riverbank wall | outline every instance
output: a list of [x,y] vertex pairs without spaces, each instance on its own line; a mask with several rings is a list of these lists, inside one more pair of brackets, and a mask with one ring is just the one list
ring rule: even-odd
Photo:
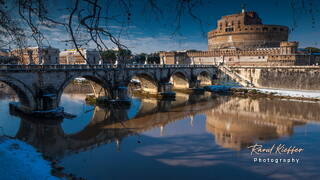
[[266,88],[278,88],[285,89],[306,90],[320,90],[320,66],[271,66],[273,67],[267,66],[231,66],[230,68],[232,71],[237,73],[251,82],[255,87]]

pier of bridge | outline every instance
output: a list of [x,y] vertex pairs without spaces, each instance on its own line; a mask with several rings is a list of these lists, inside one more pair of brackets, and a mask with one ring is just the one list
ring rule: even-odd
[[130,98],[128,94],[128,85],[134,78],[139,79],[143,90],[152,93],[159,94],[164,97],[174,95],[173,89],[185,88],[186,89],[195,89],[205,84],[209,85],[217,76],[217,70],[216,66],[210,65],[139,65],[135,64],[117,65],[58,65],[0,65],[0,82],[4,82],[14,90],[19,98],[21,110],[25,111],[46,113],[47,112],[54,112],[59,109],[60,100],[64,90],[76,78],[82,77],[92,81],[104,89],[107,99],[113,102],[130,102]]

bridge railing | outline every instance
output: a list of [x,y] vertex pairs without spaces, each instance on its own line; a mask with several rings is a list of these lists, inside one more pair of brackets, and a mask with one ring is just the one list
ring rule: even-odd
[[201,67],[206,68],[211,67],[215,67],[215,65],[199,65],[183,64],[127,64],[126,67],[129,68],[190,68],[194,67],[198,68]]
[[119,68],[205,68],[216,67],[213,65],[201,65],[179,64],[130,64],[122,65],[106,64],[98,65],[76,64],[60,64],[38,65],[28,65],[10,64],[6,64],[4,65],[0,65],[0,71],[22,71],[41,70],[45,71],[56,70],[91,70],[89,69],[98,70],[108,69]]

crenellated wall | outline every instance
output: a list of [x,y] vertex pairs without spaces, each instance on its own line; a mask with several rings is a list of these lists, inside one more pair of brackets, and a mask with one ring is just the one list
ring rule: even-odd
[[261,67],[246,66],[238,67],[229,67],[234,71],[251,81],[256,87],[277,88],[295,89],[308,90],[320,90],[320,67],[314,66],[285,66],[265,67],[261,66]]

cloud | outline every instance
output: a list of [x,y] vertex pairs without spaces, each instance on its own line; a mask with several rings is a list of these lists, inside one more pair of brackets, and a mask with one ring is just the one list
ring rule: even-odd
[[[150,53],[160,51],[187,50],[188,49],[207,50],[207,41],[201,37],[187,36],[172,36],[161,33],[154,35],[149,35],[137,30],[135,26],[128,27],[136,30],[123,30],[127,31],[120,35],[120,43],[124,45],[130,49],[134,53]],[[48,41],[49,45],[53,46],[60,49],[72,48],[72,44],[66,44],[66,40],[70,39],[69,33],[62,27],[57,26],[53,27],[41,26],[40,28],[44,33],[45,36]],[[116,48],[116,45],[109,40],[104,40],[104,42],[110,49]],[[85,47],[92,49],[97,47],[93,42],[89,42]],[[110,26],[116,32],[120,31],[121,26]],[[89,34],[87,34],[82,37],[84,37]],[[113,33],[117,35],[117,33]]]
[[182,50],[191,49],[206,50],[207,48],[207,43],[204,39],[202,42],[200,38],[199,37],[199,41],[194,41],[185,37],[181,38],[177,37],[178,38],[172,38],[168,36],[164,35],[162,36],[152,37],[148,36],[144,37],[135,37],[128,39],[126,39],[122,40],[122,43],[128,46],[129,49],[132,49],[132,51],[138,53],[144,52],[151,53],[149,52],[163,51]]
[[[160,162],[170,166],[200,167],[206,167],[216,165],[222,163],[224,163],[223,159],[225,158],[225,153],[217,153],[217,150],[213,148],[216,145],[211,145],[210,143],[212,140],[210,136],[202,135],[194,135],[191,139],[187,139],[183,136],[179,137],[161,139],[165,141],[160,145],[150,145],[141,147],[136,149],[135,152],[139,154],[147,157],[151,157]],[[227,150],[223,150],[217,149],[221,152],[227,152]]]

